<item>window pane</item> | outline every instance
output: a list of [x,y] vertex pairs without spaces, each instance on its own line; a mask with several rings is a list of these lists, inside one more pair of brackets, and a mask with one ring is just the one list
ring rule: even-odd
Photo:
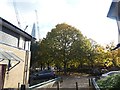
[[1,38],[0,36],[0,42],[13,46],[17,47],[18,43],[18,38],[17,38],[13,36],[8,34],[1,31],[0,30],[0,34]]
[[19,42],[19,48],[20,48],[24,49],[25,41],[26,40],[22,37],[20,37]]

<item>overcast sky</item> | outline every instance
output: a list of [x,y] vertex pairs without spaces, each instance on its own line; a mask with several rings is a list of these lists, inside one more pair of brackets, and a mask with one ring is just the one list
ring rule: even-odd
[[13,5],[13,1],[14,1],[14,5],[15,5],[18,12],[18,17],[21,24],[21,28],[24,29],[27,24],[28,26],[28,27],[26,31],[27,32],[30,34],[32,29],[33,23],[36,22],[36,17],[35,10],[37,10],[38,19],[39,23],[40,37],[41,38],[45,37],[48,31],[52,31],[50,30],[55,27],[58,23],[62,23],[64,22],[70,25],[75,27],[81,31],[83,35],[93,39],[93,40],[97,41],[98,44],[102,44],[103,45],[108,44],[112,41],[114,41],[116,43],[118,42],[118,38],[117,25],[115,20],[110,19],[106,17],[110,6],[112,1],[112,0],[2,0],[0,3],[0,17],[1,17],[7,20],[13,24],[18,26],[16,16],[15,10]]

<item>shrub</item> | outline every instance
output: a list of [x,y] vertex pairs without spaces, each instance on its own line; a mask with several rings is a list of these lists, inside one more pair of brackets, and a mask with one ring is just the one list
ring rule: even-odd
[[114,74],[116,75],[109,76],[105,78],[103,78],[97,81],[98,86],[102,89],[100,90],[114,90],[120,88],[120,75],[118,74]]

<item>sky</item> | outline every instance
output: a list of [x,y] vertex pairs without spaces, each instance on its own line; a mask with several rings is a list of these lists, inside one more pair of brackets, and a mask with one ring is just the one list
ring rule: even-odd
[[[30,34],[31,34],[33,23],[35,23],[37,19],[38,20],[40,36],[39,37],[41,38],[46,37],[47,32],[50,32],[52,28],[53,28],[58,24],[62,23],[66,23],[80,30],[84,36],[87,36],[87,38],[90,38],[94,40],[99,44],[104,45],[108,44],[111,42],[115,42],[116,45],[118,42],[118,30],[116,21],[111,19],[107,18],[107,14],[111,4],[112,0],[2,0],[0,3],[0,17],[4,18],[5,19],[15,25],[18,26],[17,19],[18,17],[18,19],[20,22],[21,27],[20,28],[24,30],[27,24],[28,26],[29,27],[25,30]],[[37,10],[37,17],[36,15],[35,10]],[[15,10],[16,8],[17,12],[15,14]],[[17,18],[16,19],[16,14],[17,16]],[[15,5],[15,9],[14,7]]]

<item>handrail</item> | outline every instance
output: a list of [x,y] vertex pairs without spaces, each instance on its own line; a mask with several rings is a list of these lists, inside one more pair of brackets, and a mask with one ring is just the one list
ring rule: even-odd
[[94,86],[95,90],[100,90],[100,89],[95,80],[95,78],[92,78],[92,85]]
[[47,86],[48,84],[51,85],[49,84],[54,84],[58,79],[59,78],[54,78],[56,79],[53,79],[40,83],[29,87],[29,89],[34,89],[40,87],[38,88],[42,87],[40,88],[44,87],[43,88]]

